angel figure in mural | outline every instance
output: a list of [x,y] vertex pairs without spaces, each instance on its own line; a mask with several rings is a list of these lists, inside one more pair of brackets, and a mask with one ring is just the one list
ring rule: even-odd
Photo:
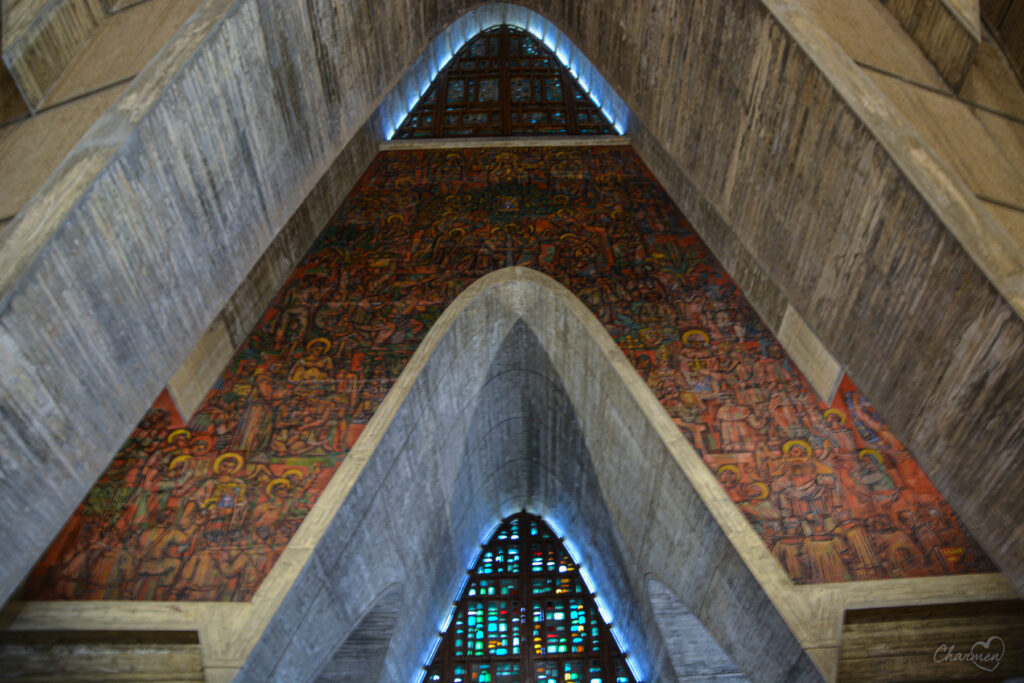
[[500,153],[496,156],[494,164],[488,170],[488,180],[491,185],[495,185],[512,183],[525,184],[529,182],[529,173],[520,168],[516,156],[510,153]]
[[250,456],[260,453],[269,442],[274,426],[274,418],[277,406],[292,394],[287,387],[279,385],[274,377],[278,369],[277,363],[271,363],[266,367],[256,367],[252,388],[249,394],[244,412],[238,424],[234,440],[234,448]]
[[165,505],[169,497],[171,488],[168,478],[170,463],[180,463],[187,460],[193,460],[206,452],[208,445],[206,441],[193,435],[189,429],[175,429],[167,438],[167,445],[161,450],[155,450],[145,464],[137,470],[133,487],[134,491],[130,502],[126,508],[126,512],[134,508],[134,519],[138,522],[144,522],[148,520]]
[[721,449],[727,451],[752,452],[761,437],[761,431],[765,426],[765,421],[757,416],[751,407],[737,402],[732,392],[724,391],[719,395],[720,405],[715,416],[715,426],[721,437]]
[[770,497],[770,487],[762,481],[753,481],[744,486],[745,499],[740,504],[740,509],[752,524],[766,524],[766,526],[777,524],[781,519],[781,512],[777,506]]
[[851,472],[852,479],[863,489],[867,491],[876,511],[881,512],[891,506],[901,495],[900,488],[884,464],[881,454],[876,449],[862,449],[858,455],[859,466]]
[[268,499],[255,507],[249,524],[252,528],[265,527],[269,529],[275,529],[288,515],[294,502],[291,492],[292,483],[288,478],[280,477],[270,481],[264,489]]
[[830,514],[836,505],[835,487],[836,481],[833,473],[828,467],[820,466],[813,456],[813,450],[806,441],[793,440],[786,443],[783,448],[785,466],[781,474],[774,479],[771,486],[778,499],[780,508],[785,515],[801,518],[814,513],[824,516]]
[[241,524],[247,512],[246,495],[246,483],[239,475],[243,467],[244,461],[238,453],[229,452],[219,455],[214,461],[212,469],[213,477],[209,479],[200,487],[197,497],[200,501],[200,507],[212,520],[219,521],[222,527],[234,527]]
[[680,354],[680,367],[691,390],[706,399],[718,393],[717,383],[714,376],[716,360],[712,356],[709,337],[706,331],[699,329],[690,329],[683,333],[683,341],[685,345]]
[[311,381],[321,381],[329,379],[333,369],[333,359],[327,355],[331,348],[331,343],[328,339],[321,337],[312,340],[306,344],[307,353],[298,359],[291,369],[288,375],[288,381],[296,384]]

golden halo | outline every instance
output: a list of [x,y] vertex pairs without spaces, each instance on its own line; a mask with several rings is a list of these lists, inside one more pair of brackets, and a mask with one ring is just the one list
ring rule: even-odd
[[236,465],[232,472],[237,471],[243,464],[243,459],[240,454],[233,452],[226,452],[217,457],[214,461],[212,469],[214,474],[219,474],[221,471],[221,465],[226,460],[230,460],[235,461]]
[[265,490],[268,496],[273,497],[275,489],[282,486],[286,489],[291,489],[291,483],[288,479],[282,478],[275,478],[266,485]]
[[810,457],[813,453],[813,449],[808,442],[804,440],[794,439],[785,443],[783,447],[783,453],[787,458],[793,446],[799,445],[804,448],[807,455],[806,457]]
[[824,415],[826,418],[831,415],[838,415],[840,419],[840,424],[845,425],[846,421],[846,416],[844,412],[836,408],[832,408],[825,411]]
[[754,500],[764,500],[768,497],[769,493],[769,487],[763,482],[753,482],[748,485],[759,488],[760,493],[752,499]]
[[702,337],[706,345],[711,341],[708,334],[705,330],[695,328],[686,331],[683,335],[683,341],[688,344],[691,338],[698,337]]
[[881,454],[877,450],[868,448],[869,449],[863,449],[859,452],[858,457],[859,460],[862,460],[866,457],[872,457],[875,461],[877,465],[881,467],[883,464],[883,460]]
[[314,345],[321,345],[325,346],[325,353],[330,350],[331,346],[331,342],[326,338],[320,337],[321,338],[316,338],[307,343],[306,348],[307,351],[311,351]]
[[291,468],[284,471],[282,477],[286,479],[292,475],[302,478],[302,471],[296,468]]
[[720,466],[716,472],[716,476],[720,478],[723,473],[727,471],[733,473],[738,479],[742,476],[738,467],[734,465],[727,465],[729,464]]
[[175,430],[171,432],[167,438],[167,443],[171,443],[178,435],[184,434],[187,438],[191,439],[192,433],[187,429],[181,428]]
[[187,455],[179,455],[171,460],[168,466],[168,470],[174,469],[178,464],[188,462],[194,460],[193,456]]

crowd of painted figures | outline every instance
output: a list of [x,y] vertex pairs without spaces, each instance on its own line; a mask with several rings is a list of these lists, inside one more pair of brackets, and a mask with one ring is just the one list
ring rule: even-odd
[[473,280],[501,266],[524,265],[551,275],[575,293],[606,327],[795,583],[813,583],[990,571],[993,567],[910,456],[847,378],[830,406],[820,400],[633,151],[624,147],[388,151],[379,156],[287,283],[187,425],[176,422],[172,408],[156,406],[146,415],[33,574],[24,591],[28,598],[200,600],[249,600],[429,328],[449,302]]

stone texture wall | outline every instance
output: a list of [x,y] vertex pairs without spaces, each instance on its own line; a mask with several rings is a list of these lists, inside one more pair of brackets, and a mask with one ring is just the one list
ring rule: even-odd
[[[0,582],[7,597],[131,428],[332,161],[431,39],[473,3],[402,2],[284,4],[257,0],[209,0],[83,140],[40,194],[6,230],[0,249],[0,363],[11,370],[0,381],[4,420],[0,430],[5,472],[0,513],[18,521],[1,537],[7,551]],[[843,71],[845,63],[787,0],[681,3],[525,1],[566,33],[593,62],[649,131],[690,191],[721,217],[765,274],[766,309],[780,292],[886,416],[994,559],[1023,587],[1024,503],[1018,494],[1024,474],[1016,461],[1024,440],[1019,369],[1024,363],[1019,263],[985,238],[986,222],[962,189],[887,112],[875,89]]]

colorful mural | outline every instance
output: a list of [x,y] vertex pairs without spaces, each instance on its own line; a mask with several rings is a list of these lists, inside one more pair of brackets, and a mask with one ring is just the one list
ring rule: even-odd
[[433,322],[462,289],[489,271],[510,265],[528,266],[552,276],[573,291],[603,323],[795,583],[813,583],[989,571],[995,570],[912,458],[847,378],[831,406],[820,402],[753,310],[632,150],[626,147],[390,151],[377,158],[234,357],[196,415],[184,425],[169,406],[158,404],[146,415],[26,583],[24,597],[31,599],[249,600]]

